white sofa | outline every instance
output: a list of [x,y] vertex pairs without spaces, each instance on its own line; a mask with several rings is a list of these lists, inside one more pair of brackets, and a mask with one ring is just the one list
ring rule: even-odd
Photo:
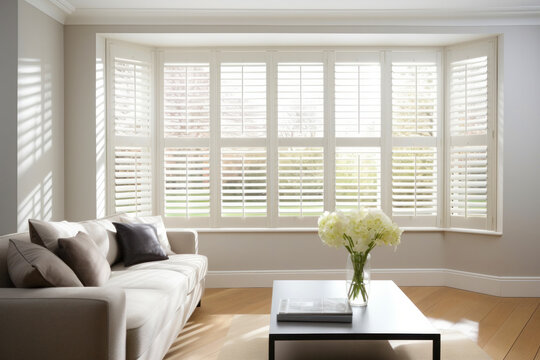
[[167,235],[174,255],[170,255],[168,260],[137,264],[127,268],[121,263],[113,265],[110,280],[102,287],[49,288],[29,289],[14,288],[7,271],[6,257],[9,238],[30,241],[29,233],[10,234],[0,237],[0,359],[85,360],[162,359],[170,346],[194,311],[202,296],[207,268],[207,257],[198,254],[197,232],[192,231],[168,231]]

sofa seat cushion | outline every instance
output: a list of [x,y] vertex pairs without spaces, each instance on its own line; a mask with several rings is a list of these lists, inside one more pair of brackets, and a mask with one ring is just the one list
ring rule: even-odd
[[126,299],[126,359],[137,359],[148,350],[155,341],[160,332],[175,315],[176,311],[176,304],[174,304],[174,294],[162,290],[152,289],[133,289],[129,288],[125,289]]
[[175,311],[185,302],[188,291],[188,283],[186,277],[174,271],[153,269],[148,269],[143,271],[112,271],[111,276],[104,287],[112,287],[121,288],[125,290],[130,289],[140,289],[157,290],[166,294],[174,305]]
[[184,275],[187,280],[188,289],[187,293],[191,293],[197,284],[206,276],[208,268],[208,261],[206,256],[195,254],[177,254],[173,255],[169,255],[169,259],[163,261],[143,263],[135,265],[126,268],[123,263],[116,264],[112,269],[116,272],[129,272],[141,270],[145,270],[146,271],[152,269],[173,271]]

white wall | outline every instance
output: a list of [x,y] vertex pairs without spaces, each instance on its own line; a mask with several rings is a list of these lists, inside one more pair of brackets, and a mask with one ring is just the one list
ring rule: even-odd
[[0,234],[15,232],[17,228],[17,105],[17,60],[18,0],[5,0],[0,2],[0,119],[0,225]]
[[17,231],[27,230],[27,218],[35,218],[49,220],[63,219],[64,215],[64,100],[63,25],[54,20],[23,0],[19,0],[18,22],[18,109],[17,132],[17,206],[14,210],[17,215]]
[[[207,26],[65,26],[66,126],[66,218],[76,220],[95,217],[98,198],[95,189],[96,142],[90,134],[96,131],[95,75],[96,33],[161,32],[279,32],[288,33],[301,32],[358,33],[362,32],[461,33],[504,34],[504,44],[504,127],[500,128],[504,138],[504,233],[503,237],[468,234],[445,234],[437,232],[418,233],[410,232],[404,234],[402,244],[395,253],[390,249],[376,249],[373,258],[373,268],[447,268],[500,276],[540,276],[540,262],[534,258],[540,253],[540,239],[535,226],[540,220],[540,188],[536,183],[539,176],[539,143],[536,138],[540,132],[540,110],[537,106],[540,84],[537,64],[540,57],[540,26],[496,26],[476,27],[464,26],[402,27],[328,26],[323,28],[311,26],[301,27],[285,26],[277,27]],[[209,257],[210,269],[216,271],[241,270],[342,269],[346,258],[343,252],[323,247],[316,233],[200,233],[200,251]]]

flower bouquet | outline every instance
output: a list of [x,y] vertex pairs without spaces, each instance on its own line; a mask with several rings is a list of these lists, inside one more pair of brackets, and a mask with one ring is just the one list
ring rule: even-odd
[[347,282],[348,290],[348,297],[351,305],[367,306],[368,296],[368,291],[366,287],[366,277],[364,269],[369,259],[371,250],[376,246],[388,245],[397,247],[400,242],[402,231],[389,217],[379,210],[370,210],[360,209],[344,213],[340,211],[326,212],[318,219],[318,234],[322,241],[329,246],[338,248],[342,246],[348,251],[353,274],[351,279]]

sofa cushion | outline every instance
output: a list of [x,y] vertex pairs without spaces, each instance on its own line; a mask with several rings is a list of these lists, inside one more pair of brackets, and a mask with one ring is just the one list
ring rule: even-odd
[[79,232],[76,236],[68,238],[62,238],[58,239],[58,256],[72,269],[84,286],[100,286],[106,283],[111,273],[111,268],[105,257],[100,251],[98,247],[87,234],[83,232]]
[[173,255],[170,255],[168,260],[153,262],[143,263],[127,267],[122,262],[113,266],[113,271],[138,270],[158,269],[175,271],[184,275],[188,282],[188,293],[190,293],[201,280],[206,276],[208,267],[208,261],[206,256],[197,254],[177,254]]
[[185,300],[188,292],[188,282],[186,277],[176,272],[168,270],[150,269],[142,271],[112,271],[109,279],[103,287],[115,287],[125,289],[147,289],[158,290],[166,292],[172,296],[172,300],[178,308]]
[[79,222],[71,222],[63,221],[57,222],[28,219],[30,238],[32,242],[46,247],[50,250],[56,253],[58,248],[58,238],[64,238],[73,237],[80,231],[87,233],[107,259],[110,265],[118,261],[120,256],[116,239],[116,230],[111,221],[120,221],[120,217],[125,215],[123,213],[99,219]]
[[174,304],[173,296],[168,292],[161,290],[137,289],[125,289],[126,299],[126,359],[137,359],[148,350],[155,341],[161,330],[167,324],[170,319],[174,318],[177,304]]
[[12,281],[16,287],[26,288],[47,287],[79,287],[83,286],[73,271],[59,258],[54,254],[45,248],[39,245],[23,241],[15,240],[10,240],[7,255],[8,272]]
[[141,217],[129,216],[125,215],[120,217],[120,221],[124,223],[131,224],[150,224],[155,226],[158,235],[158,239],[161,245],[165,251],[168,255],[174,254],[171,249],[167,234],[166,229],[161,216],[147,216]]
[[154,225],[148,224],[126,224],[114,222],[113,224],[117,231],[117,239],[121,249],[124,264],[128,266],[151,261],[166,260],[168,257],[159,242],[157,231]]

